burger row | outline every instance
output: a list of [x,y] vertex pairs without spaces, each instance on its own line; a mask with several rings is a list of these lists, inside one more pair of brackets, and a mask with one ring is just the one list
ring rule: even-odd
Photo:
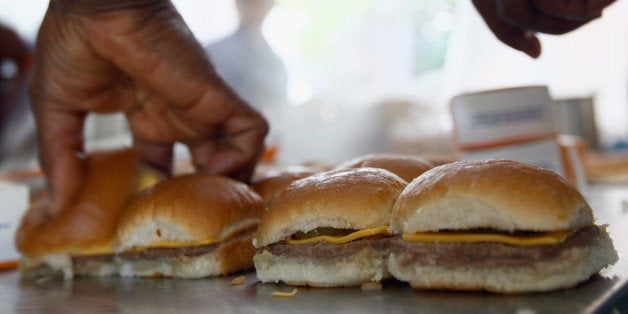
[[49,203],[44,195],[35,200],[23,218],[16,237],[16,244],[23,257],[20,264],[23,277],[125,276],[198,278],[226,274],[253,268],[261,282],[283,282],[290,285],[320,287],[353,286],[378,282],[392,278],[407,282],[415,289],[481,290],[499,293],[525,293],[573,287],[617,261],[618,257],[604,226],[596,226],[591,208],[579,192],[555,173],[533,166],[505,160],[461,161],[438,165],[417,156],[367,155],[329,169],[307,167],[276,169],[256,177],[250,186],[228,178],[198,173],[164,179],[157,173],[138,164],[136,156],[130,151],[96,153],[89,157],[84,190],[72,205],[55,217],[49,215]]

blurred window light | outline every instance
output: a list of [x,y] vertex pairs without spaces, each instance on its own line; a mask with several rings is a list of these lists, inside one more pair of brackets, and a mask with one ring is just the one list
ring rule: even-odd
[[331,122],[335,120],[338,116],[338,108],[336,104],[332,102],[322,102],[318,108],[318,112],[321,119],[326,122]]
[[289,82],[289,94],[291,99],[306,99],[303,86],[307,85],[312,94],[340,94],[348,90],[387,88],[387,85],[403,84],[431,71],[438,71],[443,67],[449,34],[454,24],[453,13],[457,0],[433,0],[425,1],[403,0],[348,0],[344,1],[328,0],[277,0],[276,5],[266,21],[263,33],[273,48],[283,59],[288,70],[290,81],[296,80],[302,83]]
[[432,23],[432,27],[437,31],[440,33],[445,33],[451,30],[453,26],[453,14],[450,12],[444,11],[435,15],[433,20]]

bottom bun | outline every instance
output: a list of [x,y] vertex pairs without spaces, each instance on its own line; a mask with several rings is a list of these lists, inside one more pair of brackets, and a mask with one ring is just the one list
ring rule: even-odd
[[116,276],[118,273],[118,264],[112,259],[114,259],[112,254],[109,258],[101,260],[96,260],[78,264],[74,262],[73,265],[74,277],[105,277]]
[[254,257],[254,262],[258,279],[264,282],[283,282],[287,284],[296,286],[327,287],[356,286],[369,282],[378,282],[389,277],[387,269],[386,256],[382,251],[371,247],[367,247],[350,255],[327,258],[317,258],[306,256],[287,256],[283,255],[277,256],[265,250],[258,252]]
[[510,294],[548,291],[573,287],[586,280],[608,265],[616,262],[618,257],[611,240],[606,232],[602,231],[597,238],[593,240],[590,246],[574,247],[568,249],[567,258],[543,260],[524,266],[505,266],[489,267],[475,266],[471,264],[457,266],[425,265],[408,264],[404,266],[400,261],[405,259],[404,253],[390,253],[388,264],[389,271],[397,279],[408,282],[414,289],[437,290],[454,290],[485,291]]
[[37,280],[41,278],[70,279],[74,277],[74,276],[71,258],[68,254],[62,253],[57,254],[52,254],[44,256],[40,258],[33,258],[22,256],[19,263],[19,270],[22,278],[27,279]]

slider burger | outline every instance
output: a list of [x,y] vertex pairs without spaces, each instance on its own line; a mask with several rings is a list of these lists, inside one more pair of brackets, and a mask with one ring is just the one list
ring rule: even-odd
[[36,197],[22,218],[16,234],[16,248],[21,253],[20,270],[24,278],[57,277],[72,278],[76,275],[105,275],[112,274],[116,268],[111,263],[101,262],[91,263],[96,256],[111,256],[111,249],[110,245],[114,238],[119,215],[127,201],[136,193],[160,180],[161,174],[139,163],[137,156],[132,150],[126,150],[92,153],[87,157],[83,185],[83,189],[71,205],[55,216],[51,215],[49,197],[45,192]]
[[427,159],[416,155],[392,154],[387,153],[385,154],[369,154],[357,157],[338,165],[335,169],[348,169],[362,167],[369,167],[385,169],[397,175],[406,181],[410,182],[424,172],[434,167],[434,164]]
[[252,245],[252,238],[264,209],[260,197],[245,184],[229,178],[201,173],[196,173],[169,178],[137,195],[127,206],[120,218],[114,248],[119,275],[125,277],[161,277],[198,278],[217,275],[223,275],[253,267],[252,259],[256,251]]
[[407,183],[396,175],[386,170],[373,168],[359,168],[319,173],[293,182],[270,205],[260,222],[254,245],[257,249],[254,261],[258,278],[263,282],[282,282],[293,285],[319,287],[352,286],[372,282],[377,282],[389,276],[386,269],[387,245],[387,232],[392,206]]
[[393,209],[391,223],[392,232],[401,236],[390,241],[389,272],[398,279],[409,282],[414,289],[482,290],[499,293],[521,293],[545,291],[572,287],[586,280],[603,268],[616,262],[619,257],[604,227],[594,224],[592,211],[583,196],[561,177],[553,172],[529,165],[505,160],[465,161],[448,164],[432,169],[410,183],[401,194]]

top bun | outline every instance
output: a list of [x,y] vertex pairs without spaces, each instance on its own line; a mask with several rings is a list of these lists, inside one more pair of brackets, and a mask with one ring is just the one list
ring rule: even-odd
[[362,167],[370,167],[384,169],[389,171],[397,175],[408,182],[410,182],[424,172],[434,167],[434,165],[428,159],[418,156],[413,155],[391,154],[370,154],[361,156],[340,164],[335,169],[348,169]]
[[119,252],[139,246],[147,247],[156,242],[168,241],[177,242],[192,242],[206,240],[222,241],[238,233],[255,228],[263,211],[263,205],[260,197],[245,184],[230,178],[201,173],[196,173],[170,178],[146,190],[134,197],[125,209],[120,218],[114,251]]
[[83,188],[73,203],[56,216],[52,217],[50,208],[51,204],[47,194],[43,194],[33,202],[23,218],[16,234],[16,248],[24,255],[31,258],[38,258],[49,254],[62,253],[78,254],[87,249],[109,245],[115,235],[116,226],[121,211],[132,196],[140,190],[158,181],[163,176],[158,172],[140,164],[138,157],[131,149],[126,150],[90,153],[86,160],[86,166],[84,174]]
[[280,193],[282,193],[286,187],[294,181],[319,172],[319,170],[311,167],[301,166],[293,166],[283,169],[279,169],[267,172],[263,177],[254,179],[250,186],[261,196],[266,208]]
[[554,172],[530,165],[506,160],[489,160],[485,161],[464,161],[452,163],[437,167],[425,173],[409,184],[401,194],[393,209],[391,227],[393,233],[406,234],[444,230],[464,230],[478,228],[487,228],[508,231],[562,231],[586,226],[593,223],[592,211],[583,196],[565,180]]
[[343,229],[362,229],[373,228],[388,225],[392,207],[398,196],[407,183],[396,175],[384,169],[368,168],[358,168],[354,169],[329,171],[313,175],[293,182],[270,206],[260,222],[256,239],[253,245],[260,247],[283,240],[298,231],[307,232],[320,227],[329,227]]

